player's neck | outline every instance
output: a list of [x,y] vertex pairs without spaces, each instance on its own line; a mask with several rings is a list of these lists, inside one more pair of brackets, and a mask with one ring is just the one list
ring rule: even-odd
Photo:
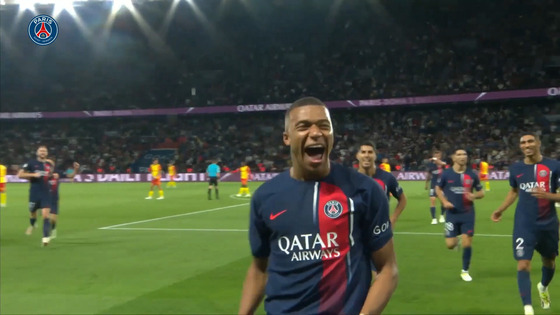
[[463,173],[465,172],[467,168],[466,165],[461,166],[457,164],[454,164],[453,166],[453,170],[458,173]]
[[300,168],[293,166],[290,169],[290,176],[294,179],[301,181],[313,181],[320,180],[326,177],[327,177],[330,172],[330,162],[327,166],[322,169],[318,170],[315,172],[310,172],[306,173],[302,168]]
[[542,154],[539,153],[532,156],[526,156],[524,159],[524,163],[527,164],[536,164],[542,161],[543,159],[543,158]]
[[371,177],[374,175],[375,175],[376,169],[376,167],[374,166],[367,168],[362,167],[360,166],[358,170],[359,172],[368,176]]

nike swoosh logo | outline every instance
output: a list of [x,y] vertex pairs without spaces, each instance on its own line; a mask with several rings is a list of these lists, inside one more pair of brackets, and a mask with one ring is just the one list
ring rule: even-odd
[[286,209],[284,210],[283,210],[275,214],[271,213],[269,218],[271,219],[269,220],[274,220],[279,216],[287,211],[287,209]]
[[523,173],[515,176],[517,177],[515,178],[519,178],[525,174]]

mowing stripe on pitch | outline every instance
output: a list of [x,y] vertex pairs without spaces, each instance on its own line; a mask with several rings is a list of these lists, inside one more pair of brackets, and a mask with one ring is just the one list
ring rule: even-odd
[[161,217],[150,219],[119,224],[110,226],[102,227],[101,227],[97,229],[113,229],[119,227],[136,224],[156,221],[166,219],[192,215],[210,212],[216,211],[237,207],[249,205],[249,203],[242,203],[244,204],[240,204],[222,207],[215,208],[204,210],[174,215]]

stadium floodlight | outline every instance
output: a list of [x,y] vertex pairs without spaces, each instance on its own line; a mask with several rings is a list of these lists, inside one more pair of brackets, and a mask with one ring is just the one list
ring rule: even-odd
[[73,6],[73,0],[58,0],[55,4],[53,12],[53,17],[56,18],[62,11],[66,11],[72,15],[73,17],[75,13]]
[[20,1],[19,2],[19,11],[22,12],[29,10],[34,12],[35,10],[35,4],[34,0],[22,0]]
[[132,6],[131,0],[114,0],[113,3],[112,9],[112,13],[117,13],[122,7],[129,8]]

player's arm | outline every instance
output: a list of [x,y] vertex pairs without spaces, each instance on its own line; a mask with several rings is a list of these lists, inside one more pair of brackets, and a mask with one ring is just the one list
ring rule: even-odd
[[517,198],[519,193],[517,187],[512,187],[506,196],[504,200],[500,206],[492,213],[491,218],[494,222],[499,222],[501,219],[502,213],[506,211],[509,206],[514,203]]
[[397,179],[393,177],[389,180],[391,181],[390,187],[391,187],[390,191],[391,193],[397,200],[398,201],[393,213],[390,217],[391,224],[393,227],[406,206],[407,202],[407,200],[406,196],[403,191],[402,187],[399,186]]
[[247,272],[245,280],[243,285],[243,289],[238,314],[253,314],[262,300],[264,296],[267,279],[267,275],[266,271],[268,264],[268,258],[258,257],[253,257],[253,260]]
[[438,185],[435,186],[435,191],[438,198],[441,202],[444,208],[449,209],[450,209],[454,208],[453,204],[446,198],[441,187]]
[[398,284],[398,269],[394,250],[393,239],[391,238],[383,247],[378,250],[373,252],[371,257],[378,273],[373,284],[370,288],[363,306],[359,314],[381,314]]
[[540,188],[535,188],[531,193],[532,196],[538,199],[546,199],[551,201],[558,202],[560,201],[560,193],[547,192],[547,191],[539,187]]
[[482,199],[485,195],[484,191],[481,184],[480,180],[478,176],[475,176],[474,178],[474,182],[473,186],[476,191],[475,193],[469,192],[467,192],[466,196],[470,201],[474,201],[476,199]]
[[435,164],[439,166],[443,166],[448,165],[445,162],[435,157],[433,157],[432,160]]
[[79,171],[80,164],[76,162],[73,163],[73,168],[72,172],[67,174],[66,177],[69,178],[74,178],[75,176]]
[[401,214],[405,208],[407,204],[407,198],[404,192],[402,193],[401,193],[397,200],[399,200],[398,201],[393,213],[390,218],[391,224],[394,227],[395,224]]
[[19,177],[17,178],[26,179],[37,178],[41,177],[41,173],[39,172],[28,172],[28,171],[27,167],[26,169],[27,163],[24,167],[19,170],[17,176]]

